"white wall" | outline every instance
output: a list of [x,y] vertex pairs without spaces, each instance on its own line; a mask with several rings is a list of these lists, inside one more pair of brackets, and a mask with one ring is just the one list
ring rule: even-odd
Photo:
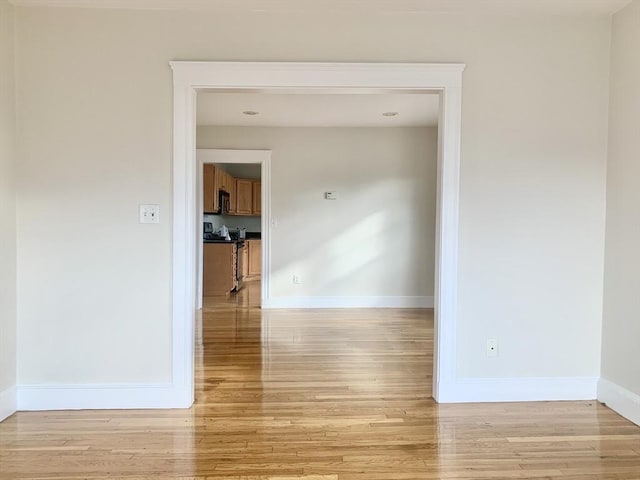
[[15,109],[13,8],[4,0],[0,0],[0,421],[15,409],[16,359],[16,211],[14,165],[15,161]]
[[[355,296],[432,297],[434,273],[437,128],[303,128],[199,127],[197,137],[197,148],[272,149],[272,216],[277,219],[277,228],[272,228],[272,276],[271,293],[274,298],[295,296],[326,297]],[[338,201],[324,200],[325,191],[338,191]],[[301,277],[302,283],[294,286],[292,279],[294,274]]]
[[[611,86],[609,132],[609,153],[607,175],[607,207],[604,308],[602,354],[602,377],[635,396],[635,415],[630,411],[620,411],[640,423],[640,363],[637,358],[640,351],[640,219],[639,213],[640,193],[640,59],[637,52],[640,45],[640,1],[636,0],[630,6],[614,15],[611,52]],[[609,398],[612,392],[611,385],[600,392],[602,398],[615,407],[615,398]]]
[[[18,211],[19,259],[19,383],[156,382],[171,377],[170,262],[172,87],[168,60],[401,61],[464,62],[460,225],[459,310],[457,371],[460,377],[595,376],[599,375],[602,296],[604,212],[610,18],[597,16],[469,15],[357,12],[216,12],[136,11],[30,8],[17,8],[18,138],[20,153]],[[138,203],[160,203],[163,223],[151,226],[137,224]],[[500,339],[500,357],[489,359],[484,354],[487,335]]]

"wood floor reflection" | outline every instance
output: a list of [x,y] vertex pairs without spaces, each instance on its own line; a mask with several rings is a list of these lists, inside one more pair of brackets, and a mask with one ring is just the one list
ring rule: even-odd
[[255,282],[237,296],[207,299],[198,323],[196,404],[189,410],[48,412],[19,413],[0,424],[0,479],[70,479],[295,480],[407,480],[430,479],[640,479],[640,429],[596,402],[572,402],[466,405],[436,405],[430,397],[432,364],[433,320],[431,310],[350,310],[264,311],[259,308],[259,282]]

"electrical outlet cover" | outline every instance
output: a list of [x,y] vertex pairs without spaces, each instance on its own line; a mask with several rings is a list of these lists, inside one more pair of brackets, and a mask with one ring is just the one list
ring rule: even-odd
[[487,357],[497,357],[498,355],[498,343],[497,339],[487,339]]

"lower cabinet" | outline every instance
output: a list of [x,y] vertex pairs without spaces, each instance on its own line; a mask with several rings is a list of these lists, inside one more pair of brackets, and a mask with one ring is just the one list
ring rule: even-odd
[[249,251],[248,253],[249,248],[245,241],[245,246],[241,249],[240,253],[241,257],[241,274],[243,279],[247,278],[249,275]]
[[248,272],[249,276],[261,275],[261,240],[257,239],[250,239],[245,242],[248,244]]
[[237,276],[236,267],[236,263],[237,248],[236,244],[218,243],[203,243],[203,296],[208,296],[225,295],[232,291],[236,286]]

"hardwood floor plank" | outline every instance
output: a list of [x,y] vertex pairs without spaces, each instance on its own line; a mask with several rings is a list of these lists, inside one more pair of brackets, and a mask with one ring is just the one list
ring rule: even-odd
[[363,480],[502,479],[623,480],[640,479],[640,429],[597,402],[562,402],[438,405],[430,398],[432,377],[433,318],[430,310],[390,310],[382,309],[261,311],[256,304],[260,282],[250,282],[246,291],[234,297],[208,298],[199,321],[197,344],[196,405],[190,410],[87,411],[19,413],[0,424],[0,480],[115,480]]

